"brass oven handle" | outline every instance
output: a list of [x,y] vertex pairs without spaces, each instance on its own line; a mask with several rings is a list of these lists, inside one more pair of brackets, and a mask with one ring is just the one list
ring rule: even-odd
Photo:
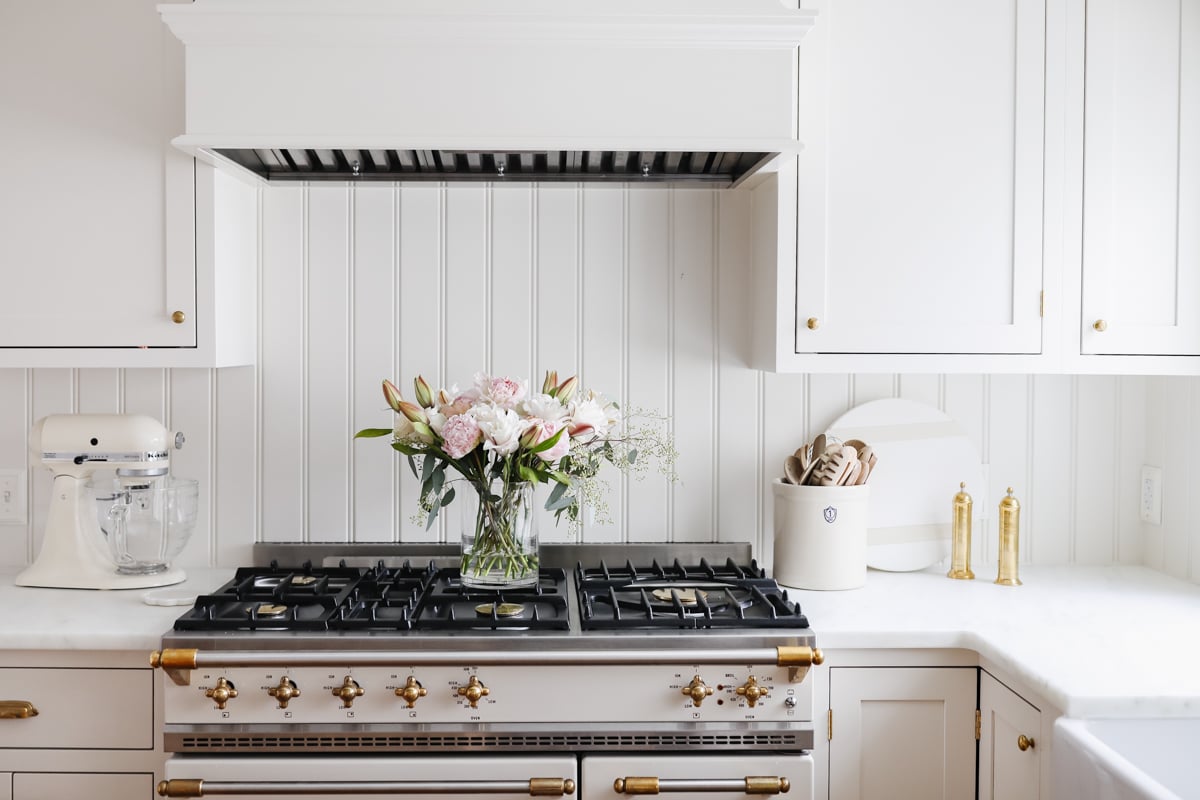
[[37,716],[39,713],[35,706],[29,701],[0,701],[0,719],[24,719]]
[[614,791],[619,794],[634,795],[652,795],[675,792],[729,792],[758,795],[774,795],[789,792],[791,782],[784,776],[747,776],[743,778],[715,779],[664,779],[656,777],[632,777],[616,778],[613,785]]
[[531,778],[527,780],[461,781],[299,781],[286,782],[264,781],[210,781],[199,779],[175,779],[159,781],[156,790],[161,797],[188,798],[228,795],[291,796],[299,794],[360,795],[453,794],[460,795],[526,793],[530,796],[561,796],[574,794],[576,785],[574,780],[561,778]]
[[[187,685],[190,681],[189,672],[200,667],[220,668],[237,667],[342,667],[348,664],[359,666],[567,666],[670,665],[680,661],[671,651],[646,650],[624,651],[619,650],[482,652],[438,651],[201,651],[194,649],[164,649],[150,654],[150,666],[162,669],[178,685]],[[810,666],[823,664],[824,656],[820,649],[808,646],[780,646],[774,647],[688,650],[685,659],[689,665],[722,664],[761,665],[788,667],[793,670],[792,683],[801,681]]]

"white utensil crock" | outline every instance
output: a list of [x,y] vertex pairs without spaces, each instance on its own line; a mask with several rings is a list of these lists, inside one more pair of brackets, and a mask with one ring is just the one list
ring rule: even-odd
[[858,588],[865,584],[869,485],[827,487],[789,484],[777,478],[772,485],[774,497],[774,577],[781,584],[802,589],[837,590]]

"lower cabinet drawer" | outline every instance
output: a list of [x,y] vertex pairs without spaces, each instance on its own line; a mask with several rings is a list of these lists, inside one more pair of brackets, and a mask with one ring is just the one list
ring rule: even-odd
[[[133,800],[154,798],[154,775],[146,773],[13,773],[12,778],[12,794],[8,796],[11,800],[63,800],[67,798],[87,798],[91,800]],[[0,789],[0,798],[6,797]]]
[[20,748],[153,749],[153,672],[149,669],[36,668],[0,668],[0,702],[27,702],[37,710],[36,716],[0,718],[0,748]]

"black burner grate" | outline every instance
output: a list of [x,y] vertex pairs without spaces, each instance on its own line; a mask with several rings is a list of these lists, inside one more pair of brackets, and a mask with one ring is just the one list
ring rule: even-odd
[[730,560],[717,567],[702,559],[697,566],[685,566],[677,560],[666,567],[655,561],[647,567],[636,567],[630,562],[615,568],[602,562],[598,567],[585,568],[579,563],[575,569],[575,579],[581,610],[582,629],[711,628],[808,628],[808,622],[797,603],[790,602],[785,591],[753,561],[747,568]]
[[439,571],[432,582],[417,619],[416,628],[427,630],[569,630],[566,573],[563,569],[540,569],[537,583],[528,587],[498,591],[463,586],[458,569],[444,569]]

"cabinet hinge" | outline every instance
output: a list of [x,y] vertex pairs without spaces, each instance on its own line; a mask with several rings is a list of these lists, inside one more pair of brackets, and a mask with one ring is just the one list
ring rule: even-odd
[[833,729],[832,724],[832,709],[827,710],[827,740],[832,741],[832,733]]
[[980,710],[976,708],[975,715],[975,737],[978,742],[981,738],[982,715]]
[[1044,318],[1044,291],[1039,292],[1039,317]]

